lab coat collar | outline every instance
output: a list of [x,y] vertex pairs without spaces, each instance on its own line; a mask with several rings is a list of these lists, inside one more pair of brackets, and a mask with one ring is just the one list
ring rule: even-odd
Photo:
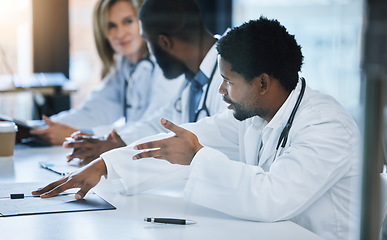
[[302,87],[301,81],[298,81],[298,82],[295,89],[291,92],[286,100],[268,124],[267,127],[270,128],[274,129],[279,127],[283,128],[287,122],[296,102]]
[[208,80],[211,76],[211,72],[212,74],[213,69],[217,63],[217,55],[216,44],[214,44],[210,49],[201,63],[199,67],[199,68],[204,74],[207,78]]
[[[271,120],[262,130],[262,136],[263,148],[261,157],[260,157],[258,165],[261,166],[274,157],[275,151],[276,146],[281,133],[283,129],[286,124],[291,113],[297,100],[299,94],[301,90],[301,81],[299,81],[296,87],[290,94],[284,103],[277,112]],[[257,124],[260,121],[256,120]],[[253,122],[254,125],[254,119]]]
[[[216,42],[210,49],[207,53],[205,57],[202,61],[199,67],[199,68],[205,75],[209,80],[213,70],[215,62],[217,65],[217,59],[218,53],[216,49]],[[216,35],[213,37],[219,40],[221,37],[225,36],[228,31],[230,31],[230,29],[227,29],[223,34],[222,36]]]

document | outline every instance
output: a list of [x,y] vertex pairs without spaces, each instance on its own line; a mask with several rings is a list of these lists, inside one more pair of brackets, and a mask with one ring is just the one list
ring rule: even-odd
[[[43,199],[38,196],[32,196],[30,192],[45,185],[44,183],[0,183],[0,217],[37,214],[57,213],[81,211],[106,210],[112,210],[116,208],[93,192],[89,192],[84,199],[76,200],[74,196],[78,189],[73,189],[65,192],[55,197]],[[16,195],[19,197],[15,199],[10,198]]]

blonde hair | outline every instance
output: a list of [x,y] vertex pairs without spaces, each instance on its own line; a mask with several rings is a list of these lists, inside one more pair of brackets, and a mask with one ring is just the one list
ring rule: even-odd
[[108,73],[110,69],[114,64],[114,56],[115,52],[111,46],[108,40],[107,35],[108,31],[109,11],[112,5],[120,1],[125,1],[130,3],[134,8],[137,14],[140,7],[143,1],[144,0],[99,0],[96,4],[94,9],[93,16],[93,25],[94,37],[97,50],[99,56],[102,62],[102,68],[101,75],[103,79]]

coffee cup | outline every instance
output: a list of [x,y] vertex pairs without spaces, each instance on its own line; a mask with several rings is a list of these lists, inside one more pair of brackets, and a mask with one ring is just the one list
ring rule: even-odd
[[15,123],[13,122],[1,121],[0,124],[0,157],[9,157],[13,155],[16,137],[17,127]]

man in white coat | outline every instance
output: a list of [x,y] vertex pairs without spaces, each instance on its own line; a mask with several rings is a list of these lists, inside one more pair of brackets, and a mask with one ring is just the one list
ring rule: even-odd
[[[359,158],[360,134],[357,126],[348,113],[331,97],[306,87],[304,80],[298,78],[303,59],[301,48],[295,40],[279,22],[262,17],[232,30],[218,42],[217,47],[219,53],[218,62],[223,81],[219,89],[230,110],[218,115],[203,119],[196,123],[186,124],[180,127],[165,119],[161,119],[162,125],[173,132],[148,138],[125,148],[109,151],[81,171],[38,190],[32,193],[44,197],[51,197],[69,188],[81,187],[75,198],[82,198],[103,176],[124,180],[126,193],[135,193],[129,185],[146,183],[146,178],[152,174],[147,169],[146,164],[156,165],[159,161],[158,169],[153,168],[153,174],[163,174],[175,172],[184,172],[188,178],[184,191],[184,197],[191,202],[226,213],[239,218],[266,222],[290,220],[319,235],[324,239],[347,240],[354,215],[351,211],[355,189],[359,172]],[[130,174],[136,175],[136,170],[138,174],[134,179]]]

